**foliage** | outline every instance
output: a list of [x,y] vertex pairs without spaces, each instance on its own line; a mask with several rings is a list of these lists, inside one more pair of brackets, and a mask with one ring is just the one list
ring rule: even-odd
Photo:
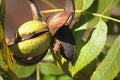
[[[62,79],[69,80],[73,80],[71,79],[80,80],[111,80],[115,79],[119,80],[120,78],[118,74],[120,70],[120,20],[120,16],[116,15],[113,15],[111,11],[115,7],[113,6],[118,6],[120,9],[120,0],[74,0],[76,9],[75,12],[75,18],[79,19],[77,20],[79,21],[73,21],[72,28],[73,33],[75,38],[75,40],[76,46],[75,44],[76,51],[74,59],[70,62],[65,59],[59,54],[54,54],[49,48],[48,53],[43,60],[38,63],[38,64],[30,66],[23,66],[18,64],[13,60],[11,55],[10,54],[8,47],[5,41],[4,29],[5,9],[5,0],[0,0],[0,79],[7,80],[17,80],[17,76],[19,78],[26,78],[29,76],[36,70],[36,80],[40,80],[40,75],[42,80],[64,80]],[[51,2],[42,0],[44,1],[43,2],[50,6],[54,8],[58,8]],[[52,10],[41,11],[43,14],[51,12],[52,12],[56,11],[52,9]],[[114,26],[117,26],[117,32],[113,31],[116,27]]]

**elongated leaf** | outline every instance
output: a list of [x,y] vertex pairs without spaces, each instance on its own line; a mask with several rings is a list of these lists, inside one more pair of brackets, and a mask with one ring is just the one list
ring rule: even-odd
[[58,66],[53,63],[49,63],[43,64],[45,63],[42,64],[41,62],[40,69],[43,74],[50,75],[60,75],[64,73],[57,67]]
[[56,76],[50,75],[44,75],[42,79],[40,80],[74,80],[66,75],[60,75]]
[[4,55],[3,54],[5,62],[6,66],[5,64],[6,68],[6,69],[10,75],[14,80],[17,80],[17,76],[16,76],[13,64],[11,54],[10,56],[10,52],[5,42],[4,43],[4,47],[5,45],[4,50],[6,52],[3,53]]
[[99,0],[98,4],[99,2],[99,10],[98,8],[97,13],[102,13],[102,14],[107,12],[111,10],[118,2],[120,0]]
[[44,75],[42,80],[56,80],[56,77],[49,75]]
[[99,54],[102,50],[103,46],[104,47],[106,39],[107,27],[107,26],[103,21],[99,21],[99,23],[95,26],[96,28],[94,32],[92,34],[91,38],[86,45],[82,48],[79,56],[75,64],[72,74],[73,76],[85,66],[88,64],[98,56],[96,55],[100,55]]
[[92,4],[94,1],[95,0],[75,0],[75,5],[77,10],[85,10],[89,8]]
[[[102,14],[107,12],[111,10],[119,1],[120,0],[106,0],[105,3],[105,8],[104,6]],[[102,1],[101,5],[103,3]],[[102,7],[101,10],[102,12]]]
[[8,73],[8,72],[4,70],[4,69],[0,67],[0,80],[15,80],[13,79],[12,78]]
[[33,73],[35,70],[35,65],[31,66],[22,66],[14,62],[15,72],[18,78],[24,78],[29,77],[32,73],[33,75]]
[[4,24],[3,26],[4,22],[4,18],[5,12],[4,13],[5,9],[5,1],[4,0],[0,0],[0,44],[2,40],[3,42],[3,37],[4,39],[3,35],[4,37],[3,32]]
[[0,76],[0,80],[3,80],[2,76]]
[[91,78],[91,80],[113,80],[113,79],[117,74],[120,70],[120,61],[119,63],[120,59],[120,35],[114,42],[112,46],[108,52],[107,55],[103,61],[98,67],[94,73]]
[[2,18],[1,20],[2,15],[1,12],[2,14],[1,10],[1,6],[2,8],[3,4],[2,0],[0,0],[0,67],[4,68],[5,67],[4,64],[2,57],[2,53],[4,52],[3,47],[4,47],[3,44],[4,38],[3,27],[1,23],[2,23]]
[[0,23],[0,53],[3,47],[3,43],[2,43],[4,39],[3,30],[2,26],[1,25]]
[[0,23],[2,26],[3,27],[4,27],[4,23],[5,15],[5,0],[0,0]]
[[[4,68],[5,69],[5,64],[4,64],[4,61],[2,60],[2,58],[0,58],[0,67]],[[0,55],[0,57],[2,56]],[[0,53],[1,54],[1,53]]]
[[73,80],[73,79],[65,75],[61,75],[63,76],[60,76],[58,80]]
[[88,9],[92,4],[94,0],[83,0],[84,4],[83,2],[84,6],[83,4],[83,10]]
[[[5,64],[5,68],[7,72],[12,78],[13,80],[17,80],[17,77],[15,73],[14,72],[14,68],[12,63],[12,59],[10,53],[6,44],[5,40],[4,40],[0,43],[0,47],[2,45],[0,52],[0,56],[1,55],[3,60]],[[3,64],[0,65],[3,66]]]
[[[94,0],[74,0],[75,2],[75,6],[76,10],[85,10],[89,8],[92,4]],[[80,14],[81,13],[76,13],[76,16],[79,16]]]
[[[83,0],[74,0],[75,2],[75,9],[78,10],[82,10],[83,6]],[[81,14],[79,13],[75,13],[75,16],[79,16]]]

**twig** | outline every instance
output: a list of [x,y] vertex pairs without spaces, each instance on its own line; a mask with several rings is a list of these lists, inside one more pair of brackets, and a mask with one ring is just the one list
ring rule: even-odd
[[[120,23],[120,20],[107,16],[100,14],[89,12],[82,10],[75,10],[76,13],[84,13],[93,15],[99,17],[107,19],[118,22]],[[55,12],[64,10],[62,9],[52,9],[50,10],[45,10],[40,12],[44,14]]]
[[47,5],[48,5],[52,8],[56,9],[59,8],[47,0],[40,0],[43,2]]
[[40,80],[40,73],[39,64],[36,64],[36,80]]

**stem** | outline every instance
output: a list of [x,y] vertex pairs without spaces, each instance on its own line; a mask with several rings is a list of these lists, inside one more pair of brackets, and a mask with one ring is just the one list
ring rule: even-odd
[[40,71],[39,64],[36,64],[36,80],[40,80]]
[[46,0],[40,0],[43,2],[47,5],[48,5],[52,8],[58,9],[56,8],[59,8],[50,2],[51,1]]
[[56,12],[65,10],[63,9],[50,9],[48,10],[40,11],[40,13],[44,13],[44,14]]
[[95,16],[96,16],[107,19],[118,22],[120,23],[120,20],[107,16],[106,16],[102,14],[93,13],[89,12],[85,11],[85,12],[80,10],[76,10],[76,12],[84,12],[85,13],[86,12],[87,14],[91,14]]
[[99,16],[99,17],[107,19],[118,22],[120,23],[120,20],[107,16],[100,14],[93,13],[87,12],[88,13],[89,13],[95,16]]
[[[80,13],[85,13],[93,15],[99,17],[111,20],[117,22],[119,22],[120,24],[120,20],[107,16],[101,14],[93,13],[82,10],[75,10],[75,12]],[[58,11],[62,11],[64,9],[53,9],[49,10],[45,10],[40,12],[45,14],[49,13],[56,12]]]

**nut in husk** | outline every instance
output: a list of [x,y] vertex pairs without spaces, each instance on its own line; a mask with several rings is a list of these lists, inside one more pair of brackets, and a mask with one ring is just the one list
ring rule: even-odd
[[72,60],[75,54],[75,42],[74,37],[70,28],[71,28],[71,23],[74,17],[75,9],[74,0],[66,0],[64,10],[62,11],[60,11],[52,15],[47,18],[47,22],[49,30],[52,35],[52,37],[53,35],[55,40],[54,41],[53,47],[54,45],[53,50],[53,52],[56,53],[58,52],[59,53],[67,60],[69,61],[73,61]]
[[62,27],[69,19],[71,15],[72,17],[72,13],[74,12],[71,11],[67,12],[61,11],[59,12],[58,12],[54,14],[49,17],[48,16],[47,22],[49,30],[50,31],[53,36],[59,28]]
[[20,26],[17,32],[16,33],[14,41],[14,44],[9,45],[9,47],[11,51],[13,54],[14,55],[17,57],[26,58],[26,59],[30,57],[35,57],[45,53],[48,49],[50,45],[51,41],[51,35],[48,30],[46,24],[44,22],[36,21],[29,21]]
[[54,35],[55,41],[53,50],[55,54],[56,53],[58,52],[61,53],[64,58],[70,61],[73,59],[75,51],[75,42],[72,32],[70,28],[70,23],[68,23],[72,21],[72,20],[71,16],[73,15],[73,11],[67,11],[69,12],[61,11],[57,13],[56,13],[48,18],[47,22],[49,30],[52,35],[53,37]]

